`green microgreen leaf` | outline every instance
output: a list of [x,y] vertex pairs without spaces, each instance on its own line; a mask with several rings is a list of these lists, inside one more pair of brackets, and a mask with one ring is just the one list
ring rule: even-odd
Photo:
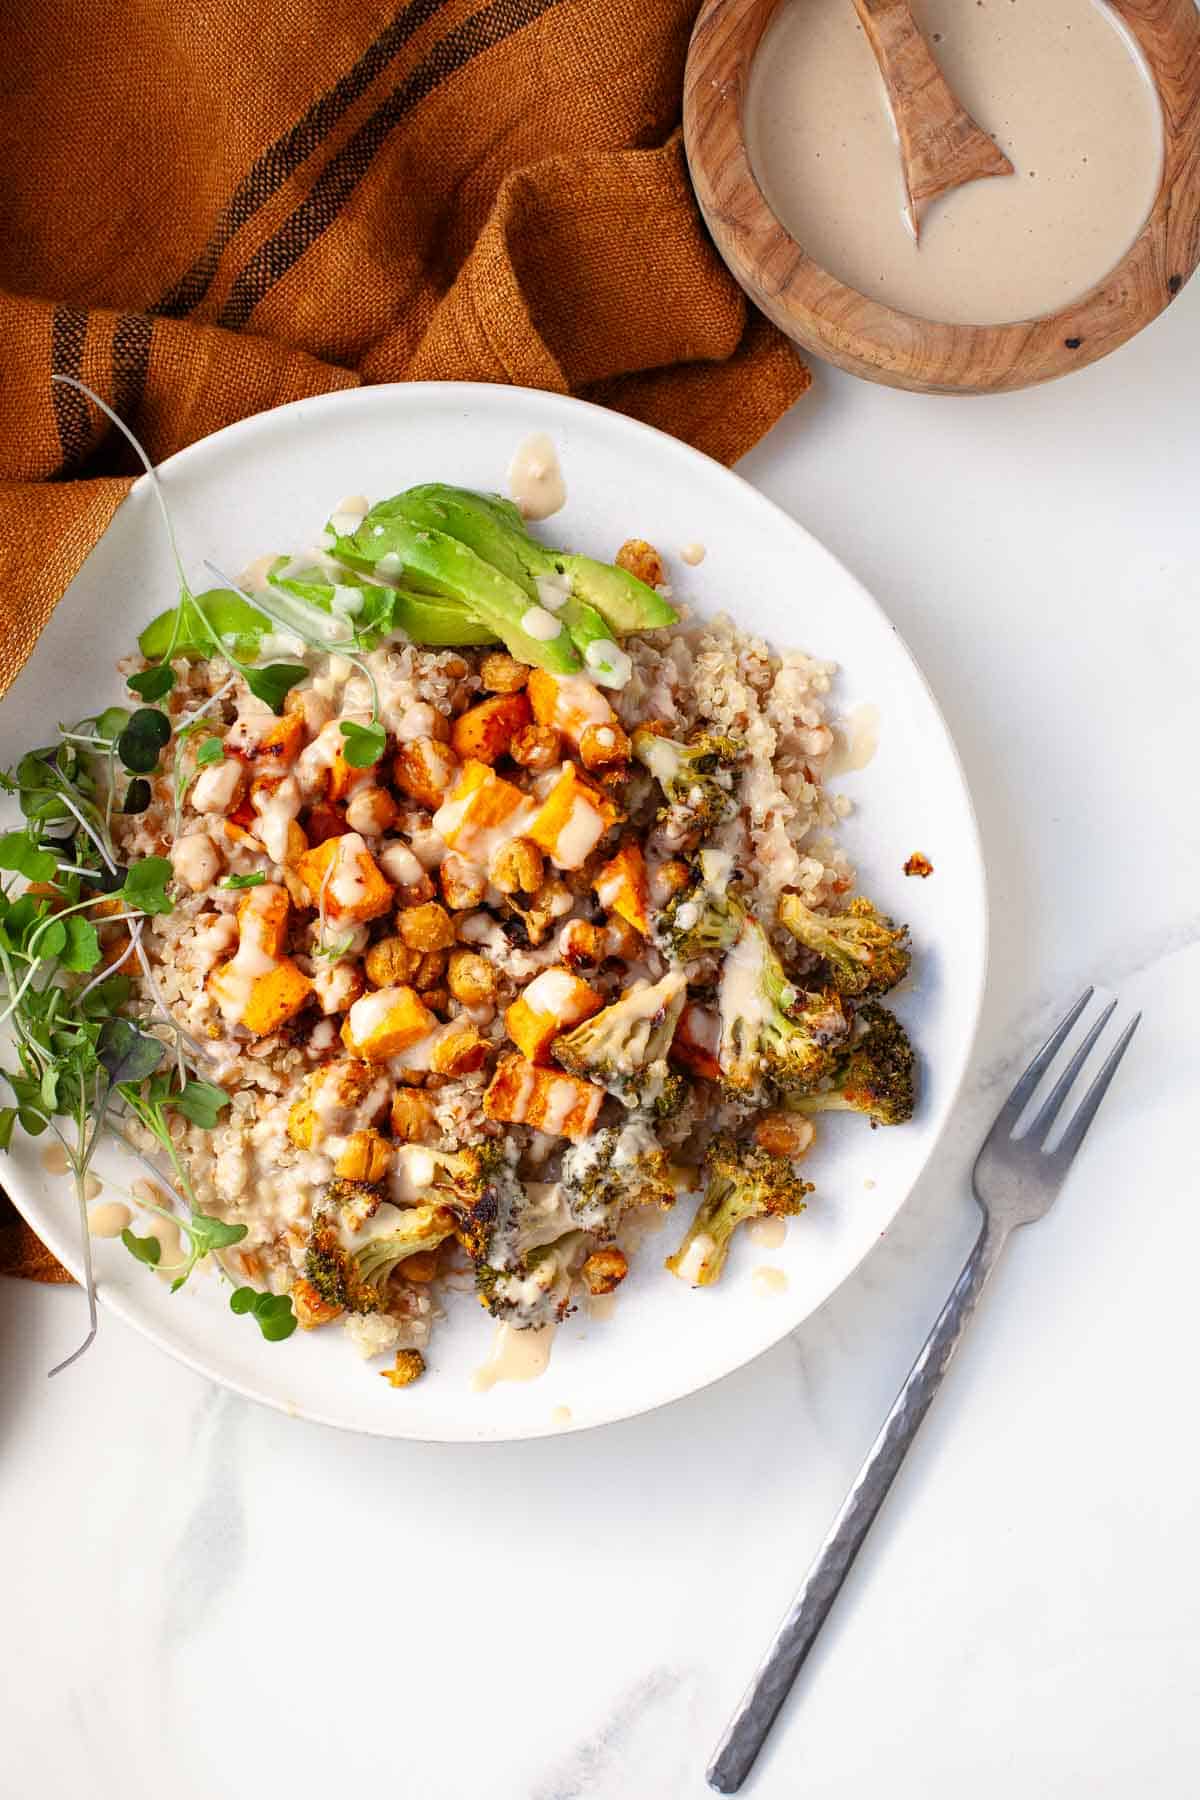
[[152,790],[150,783],[144,777],[137,777],[128,784],[123,803],[122,810],[127,815],[137,815],[146,811],[151,804]]
[[96,1055],[107,1074],[111,1085],[140,1082],[153,1074],[162,1062],[165,1052],[162,1042],[139,1029],[132,1021],[122,1017],[106,1019],[99,1032],[96,1047]]
[[127,686],[147,702],[155,702],[165,697],[174,687],[176,679],[175,673],[169,664],[160,663],[127,678]]
[[361,769],[371,767],[380,760],[386,748],[386,731],[381,724],[373,723],[366,726],[344,719],[341,724],[341,730],[345,740],[344,753],[346,762],[352,767]]
[[265,883],[267,877],[261,872],[250,872],[242,874],[233,874],[222,878],[218,885],[223,888],[231,890],[239,890],[253,888]]
[[64,948],[59,952],[61,967],[71,972],[81,973],[93,970],[101,959],[101,950],[97,931],[93,924],[81,914],[74,914],[62,921],[65,928],[66,940]]
[[248,668],[243,671],[244,678],[251,692],[269,706],[274,713],[281,714],[284,701],[291,689],[308,678],[309,672],[305,666],[292,664],[269,664],[259,668]]
[[170,739],[171,727],[167,715],[151,706],[136,710],[116,740],[117,754],[125,768],[136,774],[148,774],[157,767],[160,752]]
[[221,739],[215,736],[206,740],[197,750],[195,759],[197,766],[205,766],[221,761],[224,755],[224,745]]
[[121,1231],[121,1241],[129,1252],[140,1262],[151,1267],[156,1267],[160,1261],[162,1250],[161,1244],[157,1238],[149,1235],[139,1239],[128,1227]]
[[15,831],[0,836],[0,869],[10,870],[21,874],[30,881],[47,882],[55,875],[57,859],[53,852],[39,849],[33,838],[27,832]]
[[113,706],[105,709],[96,719],[96,735],[110,742],[115,742],[130,721],[131,715],[128,709],[120,706]]
[[166,885],[173,873],[170,862],[164,857],[149,857],[129,867],[120,892],[122,897],[134,908],[150,914],[170,913],[173,903],[166,891]]
[[196,1126],[210,1130],[215,1128],[221,1112],[229,1103],[229,1094],[216,1084],[197,1079],[188,1079],[181,1090],[170,1098],[170,1105]]
[[230,1308],[236,1314],[241,1315],[253,1311],[259,1292],[250,1286],[242,1286],[235,1289],[230,1297]]

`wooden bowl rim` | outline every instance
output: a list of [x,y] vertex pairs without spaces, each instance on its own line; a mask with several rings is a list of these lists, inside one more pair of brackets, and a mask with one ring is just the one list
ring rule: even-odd
[[[889,306],[842,281],[808,255],[773,212],[753,169],[743,128],[743,109],[752,62],[775,12],[787,0],[703,0],[692,33],[685,72],[683,111],[684,140],[691,176],[709,231],[738,281],[788,335],[794,326],[802,346],[870,379],[931,391],[980,392],[1040,383],[1097,361],[1145,327],[1172,302],[1200,263],[1200,11],[1193,0],[1107,0],[1141,50],[1157,96],[1162,126],[1162,170],[1158,189],[1143,226],[1120,260],[1082,296],[1054,312],[992,325],[962,324],[923,318]],[[1153,259],[1154,241],[1177,208],[1192,216],[1186,252],[1148,306],[1145,293],[1126,323],[1110,330],[1095,332],[1096,310],[1109,295],[1120,306],[1122,279]],[[700,130],[702,106],[733,129],[725,168],[714,177]],[[719,81],[707,69],[710,30],[728,12],[732,69]],[[1166,44],[1176,45],[1175,64],[1184,63],[1188,105],[1182,117],[1170,102]],[[1002,366],[1009,378],[999,382],[947,376],[947,365],[968,370],[986,344],[989,363]],[[1037,369],[1018,379],[1032,332],[1057,336],[1057,346],[1036,354]],[[740,216],[736,228],[723,217],[718,188],[739,187]],[[821,309],[844,298],[855,303],[853,323],[847,326]],[[787,281],[773,284],[763,273],[787,246]],[[1160,33],[1164,17],[1172,29],[1165,41]]]

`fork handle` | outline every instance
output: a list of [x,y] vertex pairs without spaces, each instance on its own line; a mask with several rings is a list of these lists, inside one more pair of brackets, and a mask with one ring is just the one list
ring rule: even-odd
[[825,1621],[930,1406],[982,1290],[1003,1249],[1008,1233],[986,1220],[960,1274],[785,1617],[730,1722],[707,1772],[708,1783],[719,1793],[733,1794],[741,1787]]

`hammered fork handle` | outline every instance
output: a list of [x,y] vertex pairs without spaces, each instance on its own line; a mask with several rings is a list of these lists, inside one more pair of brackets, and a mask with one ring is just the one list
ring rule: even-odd
[[721,1794],[739,1790],[823,1625],[932,1402],[982,1290],[1007,1240],[1008,1230],[985,1216],[981,1231],[951,1293],[916,1360],[773,1641],[734,1714],[707,1773],[709,1784]]

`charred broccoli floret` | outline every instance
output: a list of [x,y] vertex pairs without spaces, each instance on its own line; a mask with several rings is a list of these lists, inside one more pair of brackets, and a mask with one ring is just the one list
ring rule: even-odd
[[830,1086],[810,1093],[789,1095],[787,1108],[806,1114],[838,1110],[866,1113],[873,1126],[905,1123],[913,1116],[915,1095],[914,1054],[905,1030],[893,1013],[873,1002],[862,1006],[857,1013],[855,1037],[837,1058]]
[[712,1140],[703,1164],[707,1187],[678,1251],[665,1261],[667,1269],[693,1286],[714,1284],[721,1276],[735,1228],[746,1220],[764,1216],[788,1216],[801,1212],[813,1185],[798,1178],[790,1161],[756,1145],[740,1143],[729,1133],[720,1133]]
[[524,1193],[499,1139],[491,1139],[454,1153],[412,1147],[407,1151],[414,1163],[414,1184],[435,1203],[452,1211],[457,1239],[472,1258],[482,1253],[497,1222],[519,1203]]
[[411,1385],[426,1371],[425,1359],[418,1349],[403,1349],[397,1352],[392,1368],[380,1372],[382,1377],[394,1387],[399,1388]]
[[501,1269],[490,1263],[480,1263],[476,1269],[476,1284],[480,1299],[492,1315],[516,1329],[538,1329],[561,1321],[571,1309],[572,1292],[592,1242],[587,1233],[577,1229],[549,1243],[537,1245],[528,1250],[517,1267]]
[[455,1231],[455,1217],[449,1209],[428,1203],[402,1208],[382,1198],[382,1190],[376,1185],[335,1180],[328,1185],[323,1205],[315,1212],[306,1247],[305,1274],[322,1301],[355,1313],[373,1313],[385,1306],[387,1286],[400,1263],[418,1252],[434,1250]]
[[643,727],[635,730],[632,737],[633,753],[659,784],[667,803],[657,816],[660,824],[675,845],[694,844],[709,836],[733,809],[737,767],[744,749],[738,740],[726,735],[704,733],[685,744]]
[[664,1118],[686,1098],[687,1083],[667,1065],[667,1054],[688,993],[684,974],[673,971],[656,983],[635,981],[621,999],[553,1041],[551,1054],[568,1073],[602,1086],[629,1107],[644,1106]]
[[850,1021],[841,997],[835,992],[804,992],[791,983],[759,922],[747,916],[739,939],[724,961],[719,988],[721,1027],[719,1061],[725,1086],[736,1096],[758,1099],[812,1089],[831,1077],[835,1066],[834,1052],[849,1032]]
[[497,1317],[518,1328],[540,1327],[563,1318],[570,1307],[572,1287],[592,1240],[572,1217],[559,1183],[530,1183],[524,1186],[514,1180],[501,1191],[502,1204],[475,1258],[476,1287],[483,1304]]
[[639,1206],[671,1207],[676,1194],[670,1177],[668,1156],[645,1121],[635,1117],[622,1126],[604,1127],[572,1147],[562,1157],[560,1180],[564,1200],[575,1223],[600,1238],[612,1237],[626,1211]]
[[728,892],[714,891],[700,877],[672,897],[656,918],[654,933],[655,946],[673,963],[687,963],[706,957],[720,957],[737,941],[745,918],[745,911],[737,898]]
[[907,925],[898,927],[863,896],[856,897],[844,912],[828,916],[815,913],[795,894],[786,894],[779,903],[779,921],[798,941],[828,964],[832,985],[842,994],[857,999],[884,994],[902,980],[910,965],[910,950]]

